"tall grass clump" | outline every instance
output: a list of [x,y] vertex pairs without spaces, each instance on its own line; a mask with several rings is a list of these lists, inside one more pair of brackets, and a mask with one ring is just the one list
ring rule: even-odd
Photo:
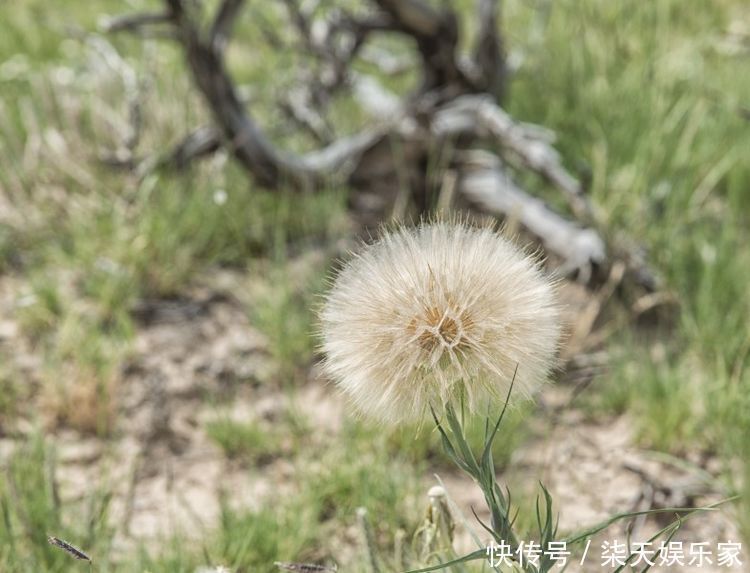
[[15,449],[4,462],[3,478],[0,482],[0,572],[19,573],[30,571],[68,571],[72,554],[63,547],[64,540],[68,540],[97,556],[97,571],[108,570],[111,564],[109,557],[114,531],[109,522],[109,504],[111,497],[107,491],[93,485],[86,503],[72,503],[61,497],[55,451],[36,433],[22,446]]

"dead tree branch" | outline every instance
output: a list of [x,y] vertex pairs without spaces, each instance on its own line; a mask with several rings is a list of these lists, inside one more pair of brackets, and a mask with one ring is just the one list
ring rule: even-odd
[[528,231],[540,239],[547,251],[561,259],[563,263],[560,270],[563,275],[577,273],[580,281],[586,283],[590,280],[595,265],[605,264],[607,251],[604,241],[598,233],[590,228],[580,227],[551,210],[543,201],[528,194],[517,185],[495,155],[486,152],[474,151],[465,154],[459,159],[460,170],[458,189],[470,200],[486,211],[510,220],[516,220]]
[[[262,185],[276,187],[288,181],[305,188],[313,188],[313,175],[296,156],[277,150],[257,125],[243,105],[227,72],[222,55],[215,50],[216,43],[202,37],[195,23],[187,12],[182,0],[167,0],[171,18],[176,27],[179,39],[185,50],[186,59],[194,80],[207,101],[217,124],[222,131],[229,148],[235,156]],[[236,0],[240,5],[243,0]],[[214,29],[221,27],[215,24]]]
[[484,95],[473,95],[456,98],[446,110],[435,118],[440,132],[456,135],[465,134],[486,139],[493,138],[510,159],[540,175],[564,194],[576,216],[588,222],[593,219],[593,210],[579,183],[563,166],[559,154],[544,136],[540,137],[540,129],[537,125],[531,127],[514,121],[505,111],[494,103],[491,97]]
[[486,91],[494,97],[497,102],[502,101],[505,91],[507,79],[506,61],[503,52],[502,40],[499,34],[499,9],[497,0],[478,0],[477,16],[478,20],[478,35],[473,54],[473,61],[476,65],[476,74],[474,81],[483,85]]
[[224,0],[220,6],[211,28],[210,37],[210,44],[214,52],[219,53],[224,51],[228,42],[232,27],[238,14],[243,6],[244,0]]
[[446,11],[440,12],[419,0],[375,0],[379,7],[392,18],[395,29],[412,37],[416,42],[423,64],[422,69],[423,75],[420,93],[450,88],[449,91],[460,92],[473,91],[473,84],[457,63],[458,27],[457,17],[454,12]]
[[[303,191],[315,190],[333,179],[352,187],[352,204],[381,214],[395,189],[410,189],[417,210],[429,209],[429,194],[455,190],[478,209],[517,221],[562,262],[562,271],[587,282],[597,269],[610,267],[612,252],[626,261],[640,285],[653,287],[653,277],[636,250],[610,245],[596,229],[595,211],[578,180],[565,167],[553,143],[554,135],[538,126],[515,122],[498,104],[508,83],[502,41],[498,32],[499,0],[477,0],[478,34],[471,59],[459,54],[459,27],[456,13],[448,9],[437,10],[422,0],[372,0],[373,13],[355,16],[341,10],[321,21],[294,0],[283,0],[302,49],[313,64],[298,86],[280,98],[282,108],[297,126],[305,130],[321,148],[303,155],[277,148],[254,119],[250,103],[241,101],[223,58],[233,25],[245,1],[223,0],[207,33],[199,25],[188,0],[163,0],[167,11],[121,21],[113,29],[132,29],[168,21],[184,52],[190,74],[212,113],[214,125],[194,131],[166,158],[171,165],[181,165],[224,145],[260,185],[271,188],[285,187]],[[419,90],[402,99],[380,87],[376,79],[353,71],[352,65],[373,33],[398,33],[414,40],[423,76]],[[348,88],[377,121],[351,136],[337,138],[325,113],[336,92]],[[531,171],[561,192],[578,222],[568,220],[516,185],[510,173],[521,170]],[[441,165],[451,170],[450,183],[427,173],[435,149],[451,150]]]
[[196,159],[209,155],[221,148],[221,133],[212,125],[198,127],[186,136],[166,155],[159,162],[159,166],[163,166],[172,167],[178,169],[185,169]]
[[158,12],[146,12],[133,14],[129,14],[106,18],[101,22],[100,26],[106,33],[123,32],[135,32],[140,31],[143,27],[168,23],[170,22],[170,16],[168,12],[162,11]]

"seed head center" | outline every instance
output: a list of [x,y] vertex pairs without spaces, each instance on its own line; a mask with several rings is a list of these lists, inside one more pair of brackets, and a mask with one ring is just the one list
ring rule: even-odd
[[[439,310],[433,307],[428,309],[423,316],[412,321],[412,329],[416,334],[419,330],[417,339],[421,347],[428,351],[432,351],[440,347],[447,349],[452,349],[466,344],[465,330],[471,321],[465,316]],[[416,327],[421,323],[421,328]]]

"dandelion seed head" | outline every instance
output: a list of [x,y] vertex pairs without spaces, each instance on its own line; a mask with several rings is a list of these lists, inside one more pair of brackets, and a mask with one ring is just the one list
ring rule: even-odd
[[538,259],[523,252],[506,237],[490,228],[479,228],[460,223],[440,221],[387,233],[352,259],[337,275],[320,314],[326,372],[362,412],[389,423],[418,420],[432,407],[439,408],[460,397],[471,410],[486,408],[487,402],[503,403],[515,374],[513,397],[529,397],[546,379],[552,367],[560,334],[560,314],[553,283],[542,272]]

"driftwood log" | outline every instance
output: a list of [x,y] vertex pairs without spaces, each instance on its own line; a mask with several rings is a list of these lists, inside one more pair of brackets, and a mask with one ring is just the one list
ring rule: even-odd
[[[176,148],[154,165],[169,163],[179,167],[224,145],[258,184],[270,188],[284,187],[310,193],[334,181],[352,188],[351,205],[364,220],[380,218],[393,204],[410,205],[418,214],[428,211],[437,196],[444,207],[457,197],[479,210],[518,223],[560,261],[561,272],[588,283],[605,280],[616,259],[624,262],[630,281],[652,292],[658,284],[637,250],[607,241],[580,181],[566,170],[554,145],[554,135],[544,128],[515,121],[500,106],[509,80],[499,30],[499,0],[476,0],[477,37],[470,56],[459,54],[459,16],[449,8],[437,9],[423,0],[370,0],[368,12],[350,13],[343,9],[316,11],[314,1],[282,0],[302,50],[318,61],[317,74],[300,74],[299,86],[281,99],[280,106],[295,125],[320,145],[316,151],[299,155],[275,146],[254,116],[250,105],[242,101],[223,58],[237,17],[244,6],[244,0],[222,0],[208,27],[199,23],[195,0],[163,0],[162,11],[111,18],[106,25],[108,31],[125,31],[176,40],[183,50],[190,73],[212,114],[214,125],[195,128]],[[374,34],[399,34],[412,39],[421,76],[418,88],[403,99],[384,89],[375,77],[357,73],[351,68]],[[373,118],[372,124],[356,134],[337,137],[327,119],[331,97],[341,90],[348,90]],[[572,218],[567,218],[521,188],[512,175],[520,170],[532,172],[562,194]],[[438,173],[428,172],[436,149],[444,150]],[[282,44],[273,30],[265,26],[264,35],[271,43]],[[405,188],[409,192],[405,200],[398,193]]]

